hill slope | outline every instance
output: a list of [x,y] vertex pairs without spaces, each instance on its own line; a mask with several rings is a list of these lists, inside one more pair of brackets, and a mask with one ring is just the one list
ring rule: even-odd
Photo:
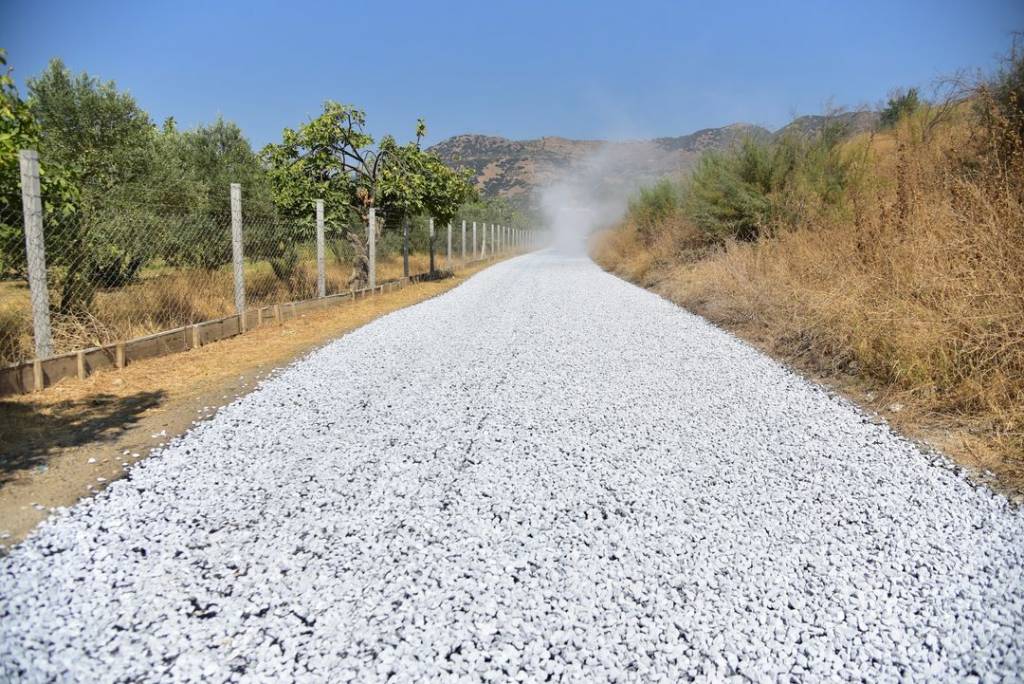
[[[734,124],[718,128],[703,129],[688,135],[631,141],[574,140],[558,137],[519,141],[493,136],[470,134],[453,136],[431,147],[447,164],[472,168],[478,188],[485,197],[503,197],[518,204],[530,204],[533,189],[563,178],[568,170],[581,171],[597,182],[618,186],[634,186],[648,183],[664,176],[689,172],[704,151],[728,149],[746,137],[769,137],[791,131],[810,133],[820,130],[827,118],[823,116],[805,116],[774,133],[764,128],[748,124]],[[850,125],[851,131],[863,130],[874,125],[878,115],[872,112],[856,112],[837,117]]]

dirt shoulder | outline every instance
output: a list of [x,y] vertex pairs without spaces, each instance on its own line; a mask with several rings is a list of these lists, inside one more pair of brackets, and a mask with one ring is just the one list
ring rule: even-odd
[[419,283],[382,295],[343,304],[190,351],[138,362],[120,371],[99,372],[84,380],[65,380],[41,393],[3,398],[0,405],[0,550],[20,541],[55,508],[69,506],[121,477],[154,449],[215,414],[218,408],[251,391],[261,377],[310,351],[385,314],[418,303],[456,287],[487,265],[479,265],[461,270],[453,277],[445,280]]

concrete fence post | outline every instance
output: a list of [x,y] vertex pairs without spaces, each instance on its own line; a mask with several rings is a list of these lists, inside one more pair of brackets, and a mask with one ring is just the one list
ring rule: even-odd
[[242,208],[241,187],[240,183],[230,183],[230,190],[232,246],[234,281],[234,295],[236,311],[240,318],[240,328],[244,332],[246,326],[245,315],[245,300],[243,236],[242,229]]
[[472,225],[472,256],[474,259],[477,258],[477,222],[473,220]]
[[317,281],[318,295],[321,299],[326,296],[325,253],[325,234],[324,201],[321,199],[316,199],[316,249],[317,271]]
[[483,222],[482,226],[482,230],[480,256],[481,259],[485,258],[487,253],[487,246],[488,224]]
[[34,351],[37,358],[46,358],[53,355],[53,350],[45,256],[45,250],[38,153],[34,150],[20,150],[19,155],[26,251],[31,305],[33,316]]
[[461,256],[463,263],[466,258],[467,234],[467,224],[466,220],[462,220],[461,225]]
[[369,286],[372,290],[376,285],[376,251],[375,244],[376,220],[375,207],[369,207],[369,214],[367,232],[368,272]]
[[449,220],[447,227],[447,245],[445,266],[448,271],[452,269],[451,263],[452,257],[452,222]]

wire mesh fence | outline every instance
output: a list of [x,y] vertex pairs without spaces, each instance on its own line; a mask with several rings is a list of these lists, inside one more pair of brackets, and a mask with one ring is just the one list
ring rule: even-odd
[[[168,199],[168,188],[120,187],[114,191],[82,193],[73,210],[40,196],[44,294],[52,342],[41,350],[36,333],[29,276],[31,256],[26,249],[26,230],[31,224],[22,207],[0,205],[0,365],[104,345],[235,314],[241,310],[341,293],[366,285],[366,224],[320,220],[313,201],[306,216],[281,216],[266,197],[230,197],[226,187],[216,203],[191,196],[187,187],[177,189],[184,197]],[[432,266],[449,268],[448,225],[433,226],[429,217],[402,217],[378,213],[375,253],[377,284],[401,277],[408,272],[402,258],[403,242],[409,249],[408,273],[424,273]],[[452,221],[452,260],[458,263],[483,256],[487,223],[481,221],[474,247],[464,256],[461,252],[461,220]],[[489,255],[514,247],[511,229],[490,223]]]
[[20,254],[22,263],[17,265],[4,263],[5,269],[9,273],[8,277],[0,280],[0,364],[13,363],[32,356],[34,352],[32,332],[32,320],[30,294],[24,267],[24,235],[22,209],[20,205],[5,203],[0,206],[0,235],[5,253]]

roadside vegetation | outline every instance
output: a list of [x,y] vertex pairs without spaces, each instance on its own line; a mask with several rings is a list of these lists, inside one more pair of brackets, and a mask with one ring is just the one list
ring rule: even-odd
[[[281,141],[255,151],[237,124],[224,119],[183,130],[172,117],[157,125],[128,92],[87,73],[74,74],[57,58],[40,74],[27,80],[27,97],[21,97],[0,49],[0,365],[32,358],[32,346],[18,150],[36,149],[40,159],[48,280],[55,346],[58,352],[106,343],[233,313],[229,185],[242,184],[247,299],[254,304],[310,298],[316,292],[315,239],[315,199],[325,200],[328,293],[365,286],[368,274],[366,227],[371,207],[377,214],[376,252],[382,269],[379,279],[403,275],[392,268],[406,247],[413,256],[443,253],[441,241],[429,237],[428,220],[441,228],[457,214],[510,225],[517,219],[506,203],[479,200],[470,182],[471,171],[451,169],[419,145],[427,129],[422,119],[409,128],[413,138],[402,144],[389,134],[376,139],[368,133],[365,114],[356,107],[327,100],[320,115],[282,132]],[[426,258],[424,270],[440,265],[435,258]]]
[[802,367],[834,381],[899,424],[1015,490],[1024,487],[1024,57],[1015,49],[998,75],[969,85],[959,84],[954,95],[941,102],[925,102],[914,89],[892,95],[874,131],[850,136],[836,123],[810,136],[788,135],[769,141],[747,141],[731,152],[708,154],[685,181],[665,181],[638,194],[620,226],[597,237],[593,255],[605,268],[655,290]]

